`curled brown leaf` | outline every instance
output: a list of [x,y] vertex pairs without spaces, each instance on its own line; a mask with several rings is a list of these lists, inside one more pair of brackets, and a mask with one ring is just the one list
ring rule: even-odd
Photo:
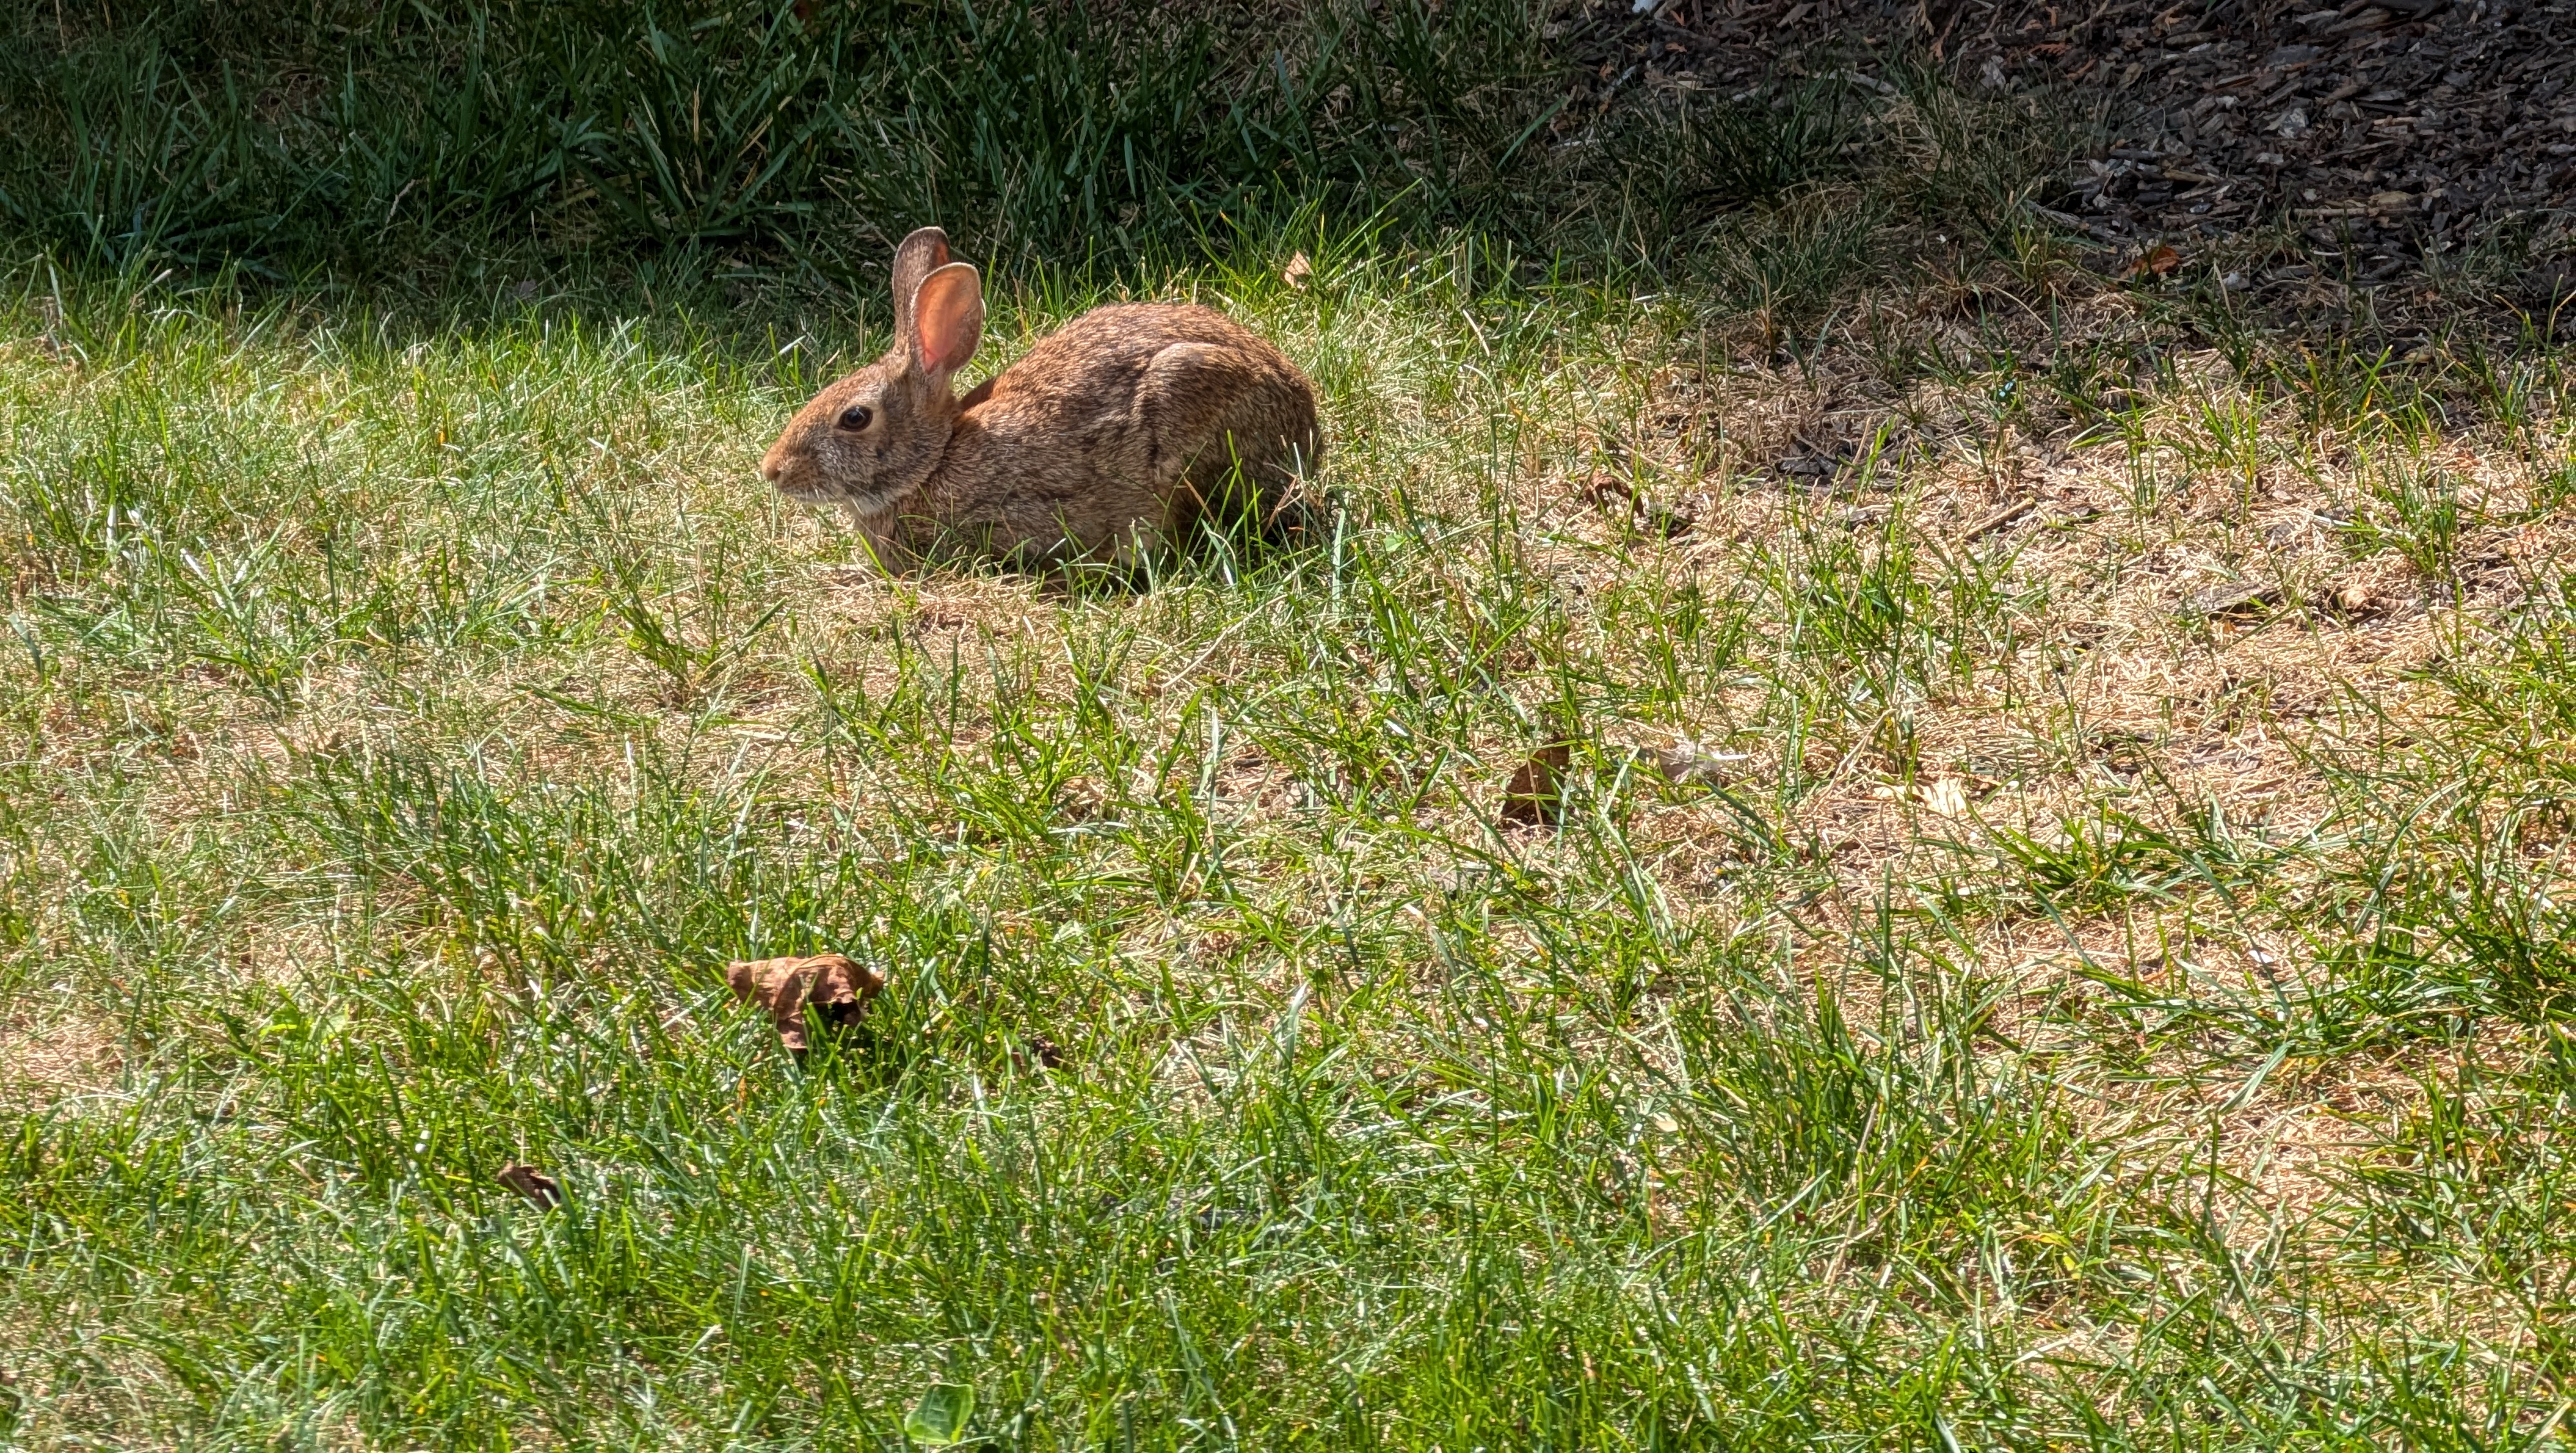
[[887,981],[883,968],[858,962],[840,954],[730,962],[726,970],[726,981],[738,996],[767,1008],[783,1046],[798,1053],[807,1047],[807,1008],[812,1008],[827,1027],[841,1027],[856,1023],[863,1016],[868,1001],[884,988]]
[[1632,528],[1640,529],[1665,538],[1676,538],[1690,531],[1697,521],[1690,512],[1669,509],[1658,504],[1628,481],[1607,469],[1595,470],[1581,488],[1582,497],[1598,507],[1620,518]]
[[2127,274],[2130,278],[2153,277],[2161,278],[2170,274],[2180,265],[2181,256],[2173,246],[2160,244],[2144,253],[2129,267]]
[[559,1181],[531,1166],[514,1163],[503,1168],[494,1178],[497,1182],[543,1208],[551,1209],[561,1204],[564,1198]]
[[1534,751],[1516,770],[1505,791],[1500,816],[1504,823],[1528,826],[1561,824],[1563,813],[1562,780],[1570,764],[1570,745],[1560,739]]

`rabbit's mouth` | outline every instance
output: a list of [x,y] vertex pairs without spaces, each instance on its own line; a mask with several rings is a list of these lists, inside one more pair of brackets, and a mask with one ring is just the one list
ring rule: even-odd
[[758,470],[760,476],[784,496],[800,503],[823,505],[846,504],[863,495],[865,491],[853,491],[835,482],[828,473],[788,462],[784,464],[774,459],[765,459]]
[[764,471],[764,476],[783,496],[798,503],[819,506],[835,506],[863,517],[882,516],[893,511],[902,492],[882,493],[864,489],[851,489],[845,484],[837,485],[827,480],[816,480],[791,471],[773,474]]

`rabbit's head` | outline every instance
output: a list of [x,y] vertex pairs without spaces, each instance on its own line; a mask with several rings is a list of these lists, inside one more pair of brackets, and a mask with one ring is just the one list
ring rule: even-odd
[[824,388],[787,426],[760,462],[760,475],[793,500],[845,506],[861,516],[882,516],[927,479],[942,457],[960,409],[951,376],[974,355],[984,316],[978,272],[968,264],[950,261],[946,238],[937,227],[912,232],[898,248],[893,265],[894,341],[882,358]]

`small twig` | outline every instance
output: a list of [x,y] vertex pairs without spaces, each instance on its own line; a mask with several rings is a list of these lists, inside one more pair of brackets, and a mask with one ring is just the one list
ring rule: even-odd
[[1974,542],[2011,524],[2031,512],[2036,506],[2036,499],[2024,494],[1981,517],[1965,528],[1958,538],[1961,544]]

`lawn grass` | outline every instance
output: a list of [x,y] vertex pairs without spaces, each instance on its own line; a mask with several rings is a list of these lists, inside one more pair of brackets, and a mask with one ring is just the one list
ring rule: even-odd
[[[944,1434],[1005,1448],[2529,1448],[2568,1441],[2576,804],[2576,457],[2565,349],[2493,302],[2513,241],[2369,286],[2291,233],[2198,243],[2170,276],[2133,275],[2028,204],[2083,117],[1913,68],[1552,127],[1551,114],[1395,7],[1316,10],[1383,41],[1343,103],[1245,101],[1334,122],[1285,198],[1215,189],[1233,167],[1172,140],[1132,251],[1087,253],[1015,170],[968,174],[960,246],[993,264],[985,369],[1091,304],[1128,293],[1214,301],[1281,342],[1325,398],[1324,538],[1300,551],[1196,550],[1127,585],[945,570],[885,580],[838,521],[777,499],[751,465],[814,386],[876,347],[884,309],[789,201],[848,181],[826,145],[782,193],[687,193],[618,224],[599,195],[476,202],[456,169],[351,264],[311,119],[116,90],[108,50],[153,69],[303,41],[172,9],[154,46],[24,8],[0,76],[52,86],[28,133],[59,143],[86,85],[128,97],[119,145],[17,155],[0,314],[0,1442],[60,1447],[904,1446]],[[796,1061],[721,980],[727,960],[831,949],[890,974],[864,1026]],[[916,95],[912,160],[846,206],[884,213],[968,146]],[[459,33],[393,16],[352,44],[375,65],[462,63]],[[713,76],[808,53],[784,24],[702,37]],[[657,71],[507,70],[510,85],[680,86],[698,59]],[[1395,185],[1375,145],[1464,147],[1442,185]],[[386,144],[435,132],[401,89],[350,95]],[[551,1209],[495,1182],[515,1162],[561,1182]],[[91,236],[149,193],[159,229]],[[228,271],[242,228],[284,241]],[[875,85],[877,60],[797,83]]]
[[[1260,248],[1159,281],[1252,319],[1314,373],[1328,401],[1335,529],[1303,554],[1189,557],[1143,592],[952,572],[878,579],[837,524],[776,500],[749,470],[768,432],[862,337],[770,345],[673,314],[619,319],[538,299],[445,327],[36,265],[14,273],[0,353],[9,759],[0,792],[0,1246],[11,1437],[27,1446],[889,1445],[934,1387],[972,1389],[971,1435],[1002,1447],[2522,1447],[2558,1438],[2571,1242],[2567,1004],[2570,456],[2559,358],[2544,348],[2378,362],[2366,392],[2296,350],[2157,349],[2153,328],[2230,306],[2219,288],[2106,284],[2050,263],[2045,324],[1958,308],[1937,278],[1872,294],[1911,321],[1890,353],[1857,323],[1802,361],[1733,309],[1310,240],[1321,261],[1300,288]],[[794,1062],[719,980],[726,959],[833,948],[884,963],[893,982],[859,1036]],[[996,297],[996,362],[1094,297],[1037,275]],[[1505,821],[1505,779],[1551,740],[1570,744],[1557,825]],[[549,1212],[494,1184],[518,1160],[567,1187]],[[2213,617],[2195,601],[2240,576],[2281,592]],[[1590,502],[1606,471],[1662,516]],[[2109,386],[2084,359],[2150,358]]]

